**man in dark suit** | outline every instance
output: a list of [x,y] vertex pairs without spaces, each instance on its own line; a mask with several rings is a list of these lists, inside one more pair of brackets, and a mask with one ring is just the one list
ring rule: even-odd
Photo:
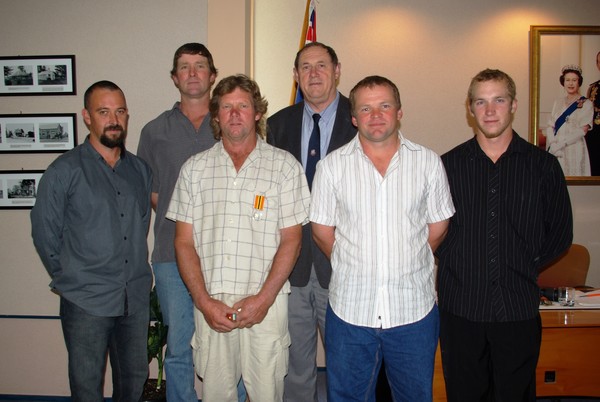
[[[334,50],[330,47],[318,42],[306,44],[297,54],[294,63],[294,76],[304,96],[304,101],[283,109],[268,119],[267,141],[271,144],[292,153],[304,167],[310,187],[316,162],[330,152],[349,142],[358,133],[351,120],[349,99],[337,92],[337,84],[340,75],[341,65]],[[316,362],[318,329],[324,334],[329,281],[331,274],[331,264],[325,256],[316,246],[313,240],[310,225],[304,225],[303,230],[301,253],[289,278],[292,288],[289,301],[289,330],[291,337],[288,374],[285,380],[284,398],[286,402],[298,401],[303,402],[317,401],[316,376]]]
[[[591,168],[591,176],[600,176],[600,80],[598,80],[589,85],[587,94],[587,98],[592,102],[594,110],[593,119],[593,124],[590,130],[586,133],[585,137],[589,155]],[[598,52],[596,56],[596,64],[599,71],[600,69],[600,52]]]

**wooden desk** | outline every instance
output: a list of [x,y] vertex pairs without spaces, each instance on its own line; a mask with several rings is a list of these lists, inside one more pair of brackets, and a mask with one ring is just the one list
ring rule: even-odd
[[[550,396],[577,396],[600,397],[600,384],[598,380],[600,373],[600,310],[540,310],[542,321],[542,341],[539,359],[536,372],[537,397]],[[440,350],[438,346],[435,363],[433,392],[435,401],[446,401],[445,387],[441,364]]]
[[[543,328],[540,355],[536,372],[537,396],[600,396],[600,383],[598,379],[600,375],[600,310],[541,310]],[[548,378],[553,372],[555,376],[555,382]]]

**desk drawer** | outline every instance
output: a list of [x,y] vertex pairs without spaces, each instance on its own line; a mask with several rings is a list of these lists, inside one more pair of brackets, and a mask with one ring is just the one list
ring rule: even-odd
[[[543,328],[541,350],[536,372],[537,396],[600,396],[600,327],[565,327],[563,328]],[[554,382],[548,382],[548,377],[554,376]]]

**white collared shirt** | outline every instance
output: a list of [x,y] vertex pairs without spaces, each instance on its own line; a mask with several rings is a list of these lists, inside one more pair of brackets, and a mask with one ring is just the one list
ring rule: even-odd
[[434,283],[434,257],[428,242],[428,224],[446,220],[455,213],[445,171],[439,156],[431,150],[407,140],[398,132],[401,143],[383,178],[365,154],[357,135],[351,142],[330,154],[319,162],[313,185],[310,218],[312,222],[335,227],[335,240],[331,259],[333,271],[329,291],[329,301],[336,315],[350,324],[375,328],[390,328],[415,322],[426,316],[432,308],[436,298]]

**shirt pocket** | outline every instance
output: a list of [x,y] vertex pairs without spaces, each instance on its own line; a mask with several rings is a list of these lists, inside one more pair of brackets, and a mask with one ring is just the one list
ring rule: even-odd
[[248,216],[253,225],[276,224],[278,220],[279,202],[278,192],[276,188],[270,188],[262,189],[258,188],[254,190],[242,190],[241,195],[240,204],[242,216]]

